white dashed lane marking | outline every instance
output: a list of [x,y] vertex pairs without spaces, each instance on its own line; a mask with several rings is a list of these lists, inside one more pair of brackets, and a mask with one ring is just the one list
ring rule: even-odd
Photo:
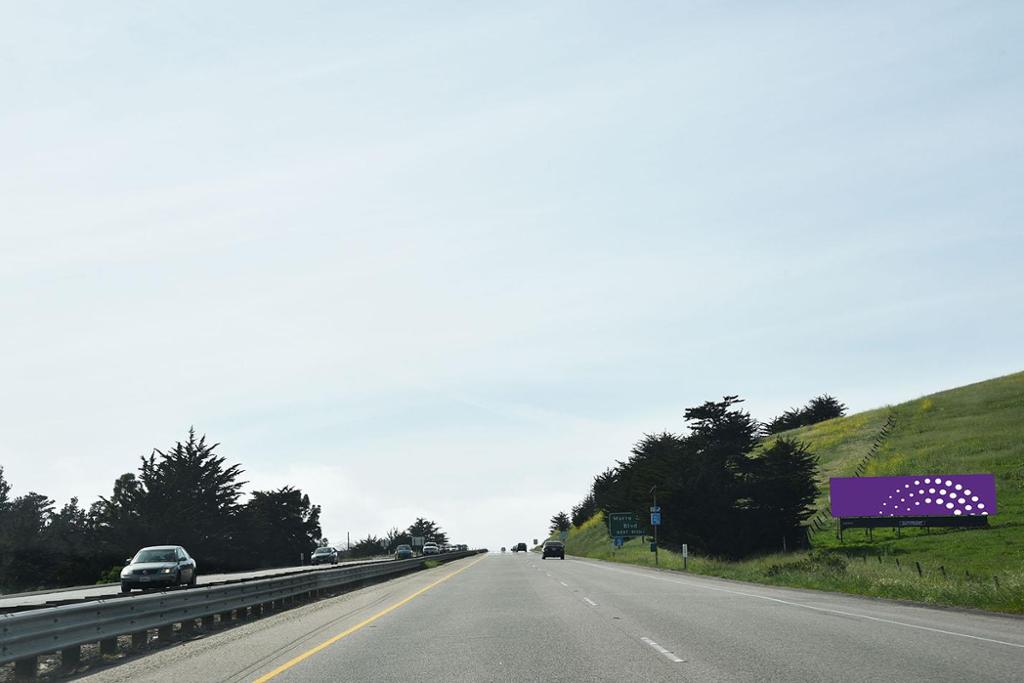
[[981,641],[1024,649],[1024,644],[1005,641],[941,629],[858,613],[823,607],[819,607],[797,602],[720,587],[689,581],[673,579],[655,575],[649,575],[635,571],[621,569],[614,567],[605,567],[595,563],[591,566],[599,569],[662,581],[713,591],[726,593],[824,613],[834,614],[884,623],[920,630]]
[[642,636],[641,640],[671,661],[675,663],[681,663],[685,661],[673,653],[649,638]]
[[584,601],[588,603],[590,605],[596,608],[597,604],[597,603],[586,597],[583,597]]

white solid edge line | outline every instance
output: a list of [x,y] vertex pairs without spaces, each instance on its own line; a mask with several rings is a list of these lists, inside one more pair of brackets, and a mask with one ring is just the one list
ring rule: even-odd
[[597,603],[586,597],[583,597],[584,601],[591,605],[591,606],[596,607]]
[[676,663],[681,663],[685,661],[676,655],[649,638],[643,636],[641,640],[663,655],[670,660]]
[[829,613],[896,625],[914,629],[977,640],[1024,649],[1024,644],[1015,643],[929,627],[878,617],[828,608],[817,607],[800,603],[713,586],[704,585],[700,583],[650,575],[642,572],[623,570],[594,563],[586,563],[592,566],[602,569],[658,580],[710,590],[744,596],[825,613]]

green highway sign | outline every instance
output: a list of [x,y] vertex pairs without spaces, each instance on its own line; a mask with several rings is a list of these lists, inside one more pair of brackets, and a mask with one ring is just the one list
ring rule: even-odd
[[625,512],[623,513],[609,513],[608,519],[609,525],[609,534],[613,537],[634,537],[645,535],[645,530],[640,524],[636,514],[631,512]]

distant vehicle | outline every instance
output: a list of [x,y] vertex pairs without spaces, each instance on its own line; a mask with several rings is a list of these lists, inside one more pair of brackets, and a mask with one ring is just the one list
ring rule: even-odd
[[334,548],[329,546],[317,548],[311,556],[311,565],[324,564],[337,564],[339,559],[338,556],[338,551]]
[[545,559],[549,557],[558,557],[564,561],[565,553],[564,544],[560,541],[549,540],[544,543],[542,547],[542,559]]
[[126,560],[127,565],[120,572],[121,592],[128,593],[134,588],[141,588],[179,585],[183,583],[193,587],[196,583],[197,564],[181,546],[153,546],[143,548],[132,558]]
[[413,551],[410,545],[405,544],[401,544],[397,546],[395,553],[395,559],[411,559],[413,556]]
[[434,555],[439,554],[440,550],[438,545],[434,542],[428,542],[423,545],[422,554],[425,555]]
[[503,546],[502,545],[501,549],[500,549],[503,554],[506,550],[507,549]]
[[521,542],[512,547],[513,552],[527,552],[528,550],[527,544],[525,542]]
[[446,553],[451,551],[451,546],[448,544],[441,544],[439,547],[441,553]]

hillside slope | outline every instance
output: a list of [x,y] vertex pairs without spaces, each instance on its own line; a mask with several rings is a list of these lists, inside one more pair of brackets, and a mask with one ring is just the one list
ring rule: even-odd
[[[998,513],[990,518],[991,529],[981,531],[902,530],[902,539],[889,530],[876,530],[869,542],[864,531],[848,531],[842,544],[835,537],[834,524],[828,523],[811,538],[814,547],[828,547],[848,554],[877,553],[901,556],[954,570],[987,573],[1024,567],[1024,373],[1019,373],[953,389],[892,406],[805,427],[785,434],[808,444],[821,461],[822,489],[819,502],[823,520],[828,520],[827,479],[833,476],[855,476],[859,464],[864,461],[863,476],[930,474],[994,473],[997,484]],[[867,457],[878,432],[891,414],[895,422],[872,457]]]
[[[688,563],[688,571],[757,582],[804,587],[1024,613],[1024,371],[784,433],[807,444],[820,460],[822,489],[818,501],[817,529],[811,537],[813,551],[771,555],[735,563],[693,556]],[[836,538],[834,522],[828,514],[828,477],[866,476],[929,474],[990,473],[996,476],[998,513],[990,518],[990,528],[978,530],[940,530],[904,529],[900,538],[892,530],[876,529],[870,539],[864,530],[847,531],[843,543]],[[639,539],[613,550],[601,514],[569,532],[566,549],[570,554],[638,564],[653,564],[653,555]],[[661,551],[661,566],[681,570],[683,561],[675,552]]]

